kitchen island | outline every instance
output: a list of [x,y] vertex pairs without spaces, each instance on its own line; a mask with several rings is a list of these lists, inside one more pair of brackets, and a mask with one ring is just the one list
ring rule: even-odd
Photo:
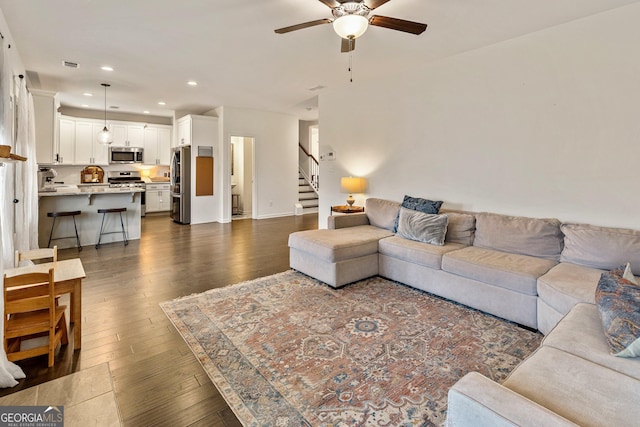
[[[55,187],[39,192],[39,247],[47,247],[48,241],[53,219],[47,216],[48,212],[80,210],[82,213],[76,219],[81,244],[84,248],[97,244],[103,214],[97,214],[98,209],[124,208],[128,210],[122,215],[129,240],[140,239],[141,231],[141,193],[145,190],[138,188],[111,188],[106,185],[80,185]],[[51,246],[57,245],[59,249],[76,247],[75,235],[72,218],[57,218],[53,237],[74,236],[71,238],[51,241]],[[120,231],[120,218],[118,214],[106,214],[104,227],[105,231]],[[100,245],[113,242],[119,242],[123,240],[121,233],[103,235]]]

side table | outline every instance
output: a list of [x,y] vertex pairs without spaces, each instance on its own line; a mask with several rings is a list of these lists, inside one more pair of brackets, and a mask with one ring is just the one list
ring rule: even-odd
[[361,206],[337,205],[339,206],[331,206],[331,216],[334,212],[346,214],[356,213],[360,213],[364,212],[364,208],[365,207]]

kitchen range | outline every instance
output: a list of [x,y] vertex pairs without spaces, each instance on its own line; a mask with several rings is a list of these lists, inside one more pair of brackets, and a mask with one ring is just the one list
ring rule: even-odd
[[128,189],[133,188],[141,189],[141,216],[145,216],[146,212],[146,202],[145,191],[146,187],[145,183],[142,179],[140,171],[109,171],[107,174],[107,180],[110,188]]

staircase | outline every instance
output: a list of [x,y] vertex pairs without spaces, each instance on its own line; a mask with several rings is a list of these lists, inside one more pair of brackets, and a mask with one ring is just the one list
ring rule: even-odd
[[309,183],[302,173],[299,173],[298,192],[299,193],[298,198],[299,203],[302,207],[302,214],[313,213],[317,213],[319,204],[318,195],[314,189]]

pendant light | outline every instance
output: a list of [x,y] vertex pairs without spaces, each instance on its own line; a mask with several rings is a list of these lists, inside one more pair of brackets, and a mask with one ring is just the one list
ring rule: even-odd
[[111,144],[113,142],[112,133],[107,127],[107,118],[106,120],[107,108],[106,95],[107,87],[110,87],[110,85],[105,83],[100,84],[104,87],[105,94],[104,99],[105,106],[104,107],[104,128],[98,133],[97,137],[100,144],[107,145]]

